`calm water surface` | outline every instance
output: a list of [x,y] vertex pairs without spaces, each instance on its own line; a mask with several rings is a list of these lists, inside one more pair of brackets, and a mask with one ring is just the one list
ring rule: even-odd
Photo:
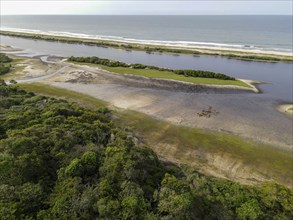
[[149,41],[153,40],[160,41],[174,41],[184,43],[188,42],[198,44],[205,44],[211,46],[236,47],[236,48],[268,50],[285,51],[292,51],[292,16],[260,16],[262,15],[254,16],[185,16],[106,16],[96,15],[92,16],[60,15],[26,15],[24,16],[1,16],[1,28],[7,28],[26,29],[47,32],[77,34],[77,35],[102,36],[122,39],[120,38],[135,39]]
[[223,57],[205,56],[196,57],[189,55],[182,55],[178,56],[167,54],[148,54],[142,51],[128,51],[110,48],[105,48],[93,46],[89,46],[80,44],[72,44],[25,39],[5,36],[0,36],[1,44],[10,45],[17,48],[24,49],[24,52],[33,55],[52,55],[68,57],[71,56],[96,56],[120,61],[128,63],[139,63],[176,69],[197,69],[206,70],[224,73],[242,79],[249,79],[261,81],[269,83],[270,84],[262,84],[260,87],[263,92],[262,94],[248,94],[252,96],[260,96],[265,98],[269,98],[277,102],[293,102],[293,97],[292,84],[293,80],[292,76],[293,64],[281,62],[277,63],[243,61],[239,60],[229,59]]

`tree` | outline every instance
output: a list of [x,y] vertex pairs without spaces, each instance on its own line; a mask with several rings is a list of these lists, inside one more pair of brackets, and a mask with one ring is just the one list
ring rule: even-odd
[[164,179],[162,181],[162,186],[160,190],[158,198],[159,202],[158,207],[159,212],[167,219],[192,219],[193,215],[192,211],[194,206],[193,198],[188,185],[184,181],[176,179],[176,177],[169,174],[166,174]]
[[264,214],[261,209],[258,202],[254,199],[252,200],[251,200],[242,204],[239,208],[236,209],[237,217],[238,219],[243,220],[251,220],[262,219]]
[[77,208],[79,202],[79,198],[81,193],[81,179],[77,177],[73,177],[75,178],[68,178],[65,180],[60,182],[56,185],[52,194],[50,198],[50,202],[51,210],[49,214],[49,216],[55,219],[78,219],[78,215]]

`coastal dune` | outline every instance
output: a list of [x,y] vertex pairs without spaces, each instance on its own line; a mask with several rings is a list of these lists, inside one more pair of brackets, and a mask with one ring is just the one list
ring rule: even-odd
[[177,41],[172,42],[168,41],[142,40],[122,38],[118,38],[107,36],[103,36],[79,34],[64,32],[48,32],[36,30],[9,28],[0,28],[0,35],[5,35],[10,36],[21,37],[54,41],[59,41],[71,43],[81,43],[89,45],[94,45],[108,47],[116,47],[129,50],[129,49],[144,50],[151,52],[162,52],[194,54],[220,55],[235,58],[249,60],[286,61],[293,62],[293,57],[291,52],[271,51],[256,49],[245,46],[224,44],[208,43],[197,42]]

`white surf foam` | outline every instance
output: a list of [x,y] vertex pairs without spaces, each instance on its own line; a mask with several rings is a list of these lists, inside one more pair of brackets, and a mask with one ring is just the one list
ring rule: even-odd
[[260,51],[264,51],[269,52],[269,51],[276,52],[284,52],[289,53],[293,50],[283,48],[267,47],[260,46],[254,45],[230,44],[225,43],[207,42],[185,41],[173,41],[151,40],[137,39],[131,38],[127,38],[119,36],[92,35],[80,33],[75,33],[63,31],[62,32],[58,31],[45,31],[29,29],[12,28],[6,27],[1,27],[0,30],[24,33],[41,34],[53,36],[59,36],[79,38],[88,39],[95,39],[100,40],[115,41],[123,43],[134,43],[148,45],[161,46],[165,46],[185,48],[212,48],[235,49]]

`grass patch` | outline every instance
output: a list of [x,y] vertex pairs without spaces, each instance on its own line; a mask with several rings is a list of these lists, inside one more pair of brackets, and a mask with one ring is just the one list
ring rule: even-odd
[[206,84],[227,85],[235,85],[239,86],[250,87],[250,86],[243,82],[238,80],[222,80],[209,78],[189,77],[184,76],[172,73],[172,72],[154,70],[144,69],[135,69],[120,67],[111,67],[101,66],[101,68],[105,69],[111,72],[125,74],[129,74],[133,75],[144,76],[150,78],[154,78],[169,79],[198,84]]
[[8,56],[13,59],[11,62],[7,63],[2,63],[6,66],[11,66],[10,70],[9,72],[5,74],[0,76],[1,79],[5,79],[10,78],[14,76],[15,76],[19,75],[17,73],[21,71],[26,67],[24,66],[18,66],[16,65],[21,63],[26,59],[21,58],[17,58],[13,56]]
[[287,110],[289,110],[293,111],[293,107],[292,107]]
[[[191,153],[198,151],[211,154],[226,155],[241,161],[260,173],[270,174],[268,175],[279,182],[287,183],[291,183],[292,169],[292,154],[281,150],[276,149],[266,145],[248,141],[236,136],[215,132],[208,132],[200,129],[174,125],[167,122],[155,119],[142,113],[128,110],[113,110],[113,120],[120,125],[128,128],[142,138],[148,146],[152,148],[156,153],[174,161],[179,161],[186,164],[191,164],[196,156]],[[107,103],[94,98],[90,96],[71,91],[42,84],[19,84],[20,87],[39,94],[62,98],[79,103],[82,106],[91,108],[106,107]],[[169,151],[168,146],[174,146],[176,151]],[[162,146],[167,146],[166,149],[162,149]]]
[[263,144],[256,143],[251,141],[247,141],[239,137],[222,133],[214,132],[208,132],[200,129],[174,125],[163,121],[157,120],[140,113],[132,111],[128,111],[126,112],[118,112],[120,123],[125,125],[126,124],[132,128],[131,130],[137,131],[138,133],[143,134],[143,138],[147,140],[147,144],[153,148],[156,148],[156,144],[161,143],[174,146],[177,148],[176,153],[172,156],[181,161],[186,163],[190,162],[191,155],[186,155],[186,153],[198,150],[214,154],[226,154],[241,160],[246,164],[253,167],[261,172],[265,170],[270,172],[272,176],[279,175],[285,178],[290,177],[292,162],[292,154],[271,147]]
[[211,78],[189,77],[188,77],[181,75],[176,74],[172,72],[147,69],[136,69],[124,67],[110,67],[98,64],[87,64],[76,62],[74,62],[70,61],[70,62],[81,65],[94,66],[99,67],[110,72],[122,74],[128,74],[147,77],[150,78],[168,79],[180,81],[197,84],[227,85],[240,86],[244,87],[251,88],[251,86],[239,80],[223,80]]
[[57,98],[62,98],[67,100],[70,101],[76,102],[85,107],[93,109],[95,108],[106,107],[107,103],[101,100],[96,99],[90,96],[84,95],[83,94],[72,91],[51,86],[39,83],[34,83],[32,84],[18,84],[18,86],[22,88],[33,92],[41,95],[54,97]]

